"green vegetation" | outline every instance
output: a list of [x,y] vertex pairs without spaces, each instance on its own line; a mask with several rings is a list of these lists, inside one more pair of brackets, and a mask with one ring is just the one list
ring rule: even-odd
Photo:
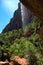
[[[9,52],[10,58],[13,58],[15,56],[25,57],[29,62],[30,60],[30,65],[43,65],[43,41],[41,41],[40,37],[36,32],[37,27],[37,23],[33,22],[29,25],[28,29],[32,29],[34,28],[34,33],[27,37],[23,36],[23,30],[22,29],[16,30],[15,30],[8,32],[0,34],[0,61],[2,57],[2,50],[3,52],[4,53]],[[34,25],[35,25],[36,26],[34,26]],[[32,28],[30,28],[30,27],[31,27]]]

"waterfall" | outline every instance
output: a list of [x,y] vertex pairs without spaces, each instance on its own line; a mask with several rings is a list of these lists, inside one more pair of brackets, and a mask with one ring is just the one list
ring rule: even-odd
[[31,11],[26,8],[22,3],[20,3],[21,7],[21,11],[22,21],[22,26],[24,31],[25,31],[24,27],[32,21],[33,17],[33,13],[31,13]]

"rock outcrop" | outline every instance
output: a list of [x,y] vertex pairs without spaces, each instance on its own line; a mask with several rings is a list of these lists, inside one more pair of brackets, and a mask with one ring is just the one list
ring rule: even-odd
[[12,60],[14,64],[15,65],[27,65],[28,63],[26,59],[25,58],[21,58],[18,56],[14,56],[16,57]]
[[27,65],[28,63],[26,59],[24,58],[20,58],[19,56],[15,56],[14,59],[11,60],[11,62],[7,61],[7,60],[3,62],[4,61],[0,61],[0,65]]
[[13,18],[11,18],[10,23],[7,25],[6,26],[3,30],[2,32],[4,33],[5,32],[11,31],[15,29],[18,29],[22,27],[22,23],[21,12],[20,3],[18,4],[18,8],[14,13]]
[[[22,6],[21,6],[21,3],[18,4],[18,9],[14,12],[13,18],[11,18],[10,23],[8,25],[6,25],[6,27],[3,29],[3,31],[2,31],[3,33],[14,30],[14,29],[18,29],[21,28],[31,22],[34,16],[34,15],[32,12],[30,12],[31,11],[26,8],[26,7],[22,4]],[[22,8],[21,8],[22,7]]]

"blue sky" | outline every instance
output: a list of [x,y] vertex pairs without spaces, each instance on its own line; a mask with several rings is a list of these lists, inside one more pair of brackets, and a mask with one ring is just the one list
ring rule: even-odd
[[18,4],[19,0],[0,0],[0,34],[4,28],[9,22],[10,20],[13,15],[14,11],[18,8]]

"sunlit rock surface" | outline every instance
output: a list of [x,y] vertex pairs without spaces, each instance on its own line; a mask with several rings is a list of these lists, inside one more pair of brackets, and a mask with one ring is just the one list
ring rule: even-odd
[[27,65],[28,63],[26,59],[24,58],[20,58],[19,56],[15,56],[15,58],[13,60],[14,65]]
[[9,65],[9,62],[6,62],[0,61],[0,65]]
[[20,58],[19,56],[15,56],[14,59],[13,58],[10,62],[8,61],[3,61],[5,62],[1,61],[0,60],[0,65],[25,65],[29,64],[25,58]]

